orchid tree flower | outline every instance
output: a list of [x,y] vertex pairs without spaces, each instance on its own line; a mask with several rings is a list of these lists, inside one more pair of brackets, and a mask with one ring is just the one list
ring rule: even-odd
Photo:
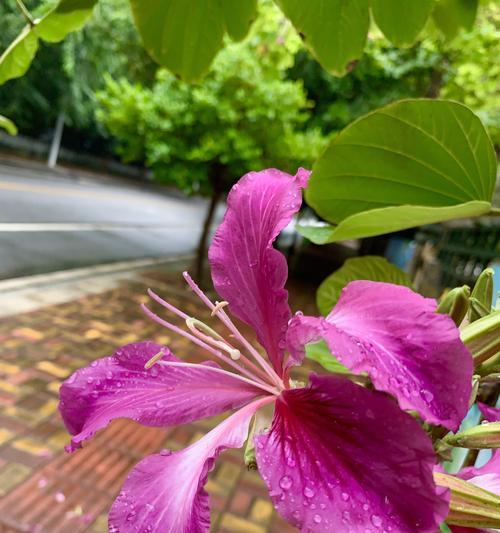
[[[480,467],[466,467],[461,469],[456,476],[476,486],[500,496],[500,450],[496,449],[492,451],[492,455],[488,462]],[[492,407],[478,402],[478,406],[486,422],[496,422],[500,421],[500,408]],[[454,533],[486,533],[500,531],[467,527],[454,525],[450,525],[450,530]]]
[[[251,420],[262,407],[272,404],[275,413],[270,427],[254,436],[256,463],[278,513],[302,531],[435,533],[448,511],[448,497],[437,489],[433,477],[435,458],[432,443],[416,418],[455,430],[466,413],[471,390],[472,357],[460,340],[458,330],[449,316],[436,313],[436,301],[427,299],[402,286],[364,281],[349,283],[332,312],[325,318],[291,314],[286,290],[287,268],[284,256],[273,247],[273,242],[299,209],[310,172],[300,168],[295,176],[273,169],[247,173],[230,191],[226,213],[208,251],[213,283],[222,301],[212,302],[185,272],[186,282],[228,331],[225,336],[149,291],[152,298],[185,321],[186,329],[180,328],[143,307],[149,318],[188,338],[208,353],[209,361],[196,365],[176,358],[168,348],[151,342],[131,344],[75,373],[61,386],[60,411],[72,438],[69,449],[74,450],[114,418],[127,417],[149,426],[171,426],[234,410],[232,414],[200,440],[178,452],[164,451],[145,458],[131,471],[109,513],[109,532],[197,533],[209,530],[209,499],[204,486],[216,458],[224,449],[242,447],[248,437]],[[353,373],[367,372],[375,390],[357,384],[345,376],[311,374],[307,386],[289,379],[294,366],[302,364],[305,344],[322,338]],[[262,350],[257,349],[238,329],[226,310],[253,328]]]

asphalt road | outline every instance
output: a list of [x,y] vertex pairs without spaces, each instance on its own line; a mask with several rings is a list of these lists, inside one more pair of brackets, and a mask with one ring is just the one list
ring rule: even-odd
[[104,263],[149,257],[175,256],[192,252],[196,245],[207,203],[199,198],[188,199],[159,192],[148,184],[136,184],[129,181],[84,175],[75,176],[59,171],[55,173],[31,166],[24,168],[0,165],[0,279],[9,278]]

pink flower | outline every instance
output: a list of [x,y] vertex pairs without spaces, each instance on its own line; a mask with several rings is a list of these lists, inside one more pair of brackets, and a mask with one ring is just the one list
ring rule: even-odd
[[[62,385],[60,410],[72,437],[72,451],[115,418],[128,417],[150,426],[171,426],[238,409],[228,418],[190,447],[174,453],[167,451],[143,459],[131,472],[109,514],[109,532],[194,533],[209,530],[209,500],[203,486],[216,458],[226,448],[241,447],[247,438],[251,419],[260,408],[274,403],[274,417],[270,429],[255,436],[257,464],[277,511],[291,523],[305,531],[329,531],[357,533],[385,531],[434,533],[448,512],[448,501],[437,493],[433,478],[435,458],[431,441],[414,418],[401,409],[415,409],[423,419],[455,430],[466,413],[471,390],[472,360],[451,318],[435,313],[436,303],[400,286],[362,281],[351,283],[327,318],[292,315],[284,287],[287,277],[286,259],[271,244],[301,206],[301,189],[306,186],[309,172],[300,168],[295,176],[272,169],[246,174],[230,191],[226,215],[214,238],[209,254],[213,283],[223,302],[213,304],[185,273],[188,284],[232,334],[231,341],[150,292],[152,298],[185,320],[189,333],[143,308],[153,320],[191,339],[226,367],[212,361],[196,365],[178,360],[168,348],[149,342],[129,345],[77,372]],[[376,391],[366,389],[339,375],[311,375],[309,385],[300,387],[289,379],[290,369],[303,361],[305,344],[322,338],[352,372],[368,372]],[[224,309],[227,304],[231,313],[252,327],[267,355],[267,359],[243,337]]]

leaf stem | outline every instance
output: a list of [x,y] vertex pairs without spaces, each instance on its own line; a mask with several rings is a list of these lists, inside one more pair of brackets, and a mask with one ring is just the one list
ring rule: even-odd
[[24,4],[22,0],[16,0],[16,2],[23,15],[26,19],[30,26],[33,27],[35,26],[35,22],[31,15],[29,11]]

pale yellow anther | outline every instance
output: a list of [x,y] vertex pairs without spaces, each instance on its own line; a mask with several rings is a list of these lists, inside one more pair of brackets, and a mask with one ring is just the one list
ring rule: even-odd
[[164,354],[163,350],[159,350],[161,351],[156,354],[149,360],[145,363],[144,367],[146,370],[149,369],[161,359],[164,355]]
[[217,300],[215,306],[213,309],[211,313],[211,316],[213,316],[217,314],[219,310],[228,305],[228,303],[227,301],[223,301],[219,302]]
[[241,352],[237,349],[229,349],[228,352],[232,360],[236,361],[236,360],[240,359],[241,355]]

